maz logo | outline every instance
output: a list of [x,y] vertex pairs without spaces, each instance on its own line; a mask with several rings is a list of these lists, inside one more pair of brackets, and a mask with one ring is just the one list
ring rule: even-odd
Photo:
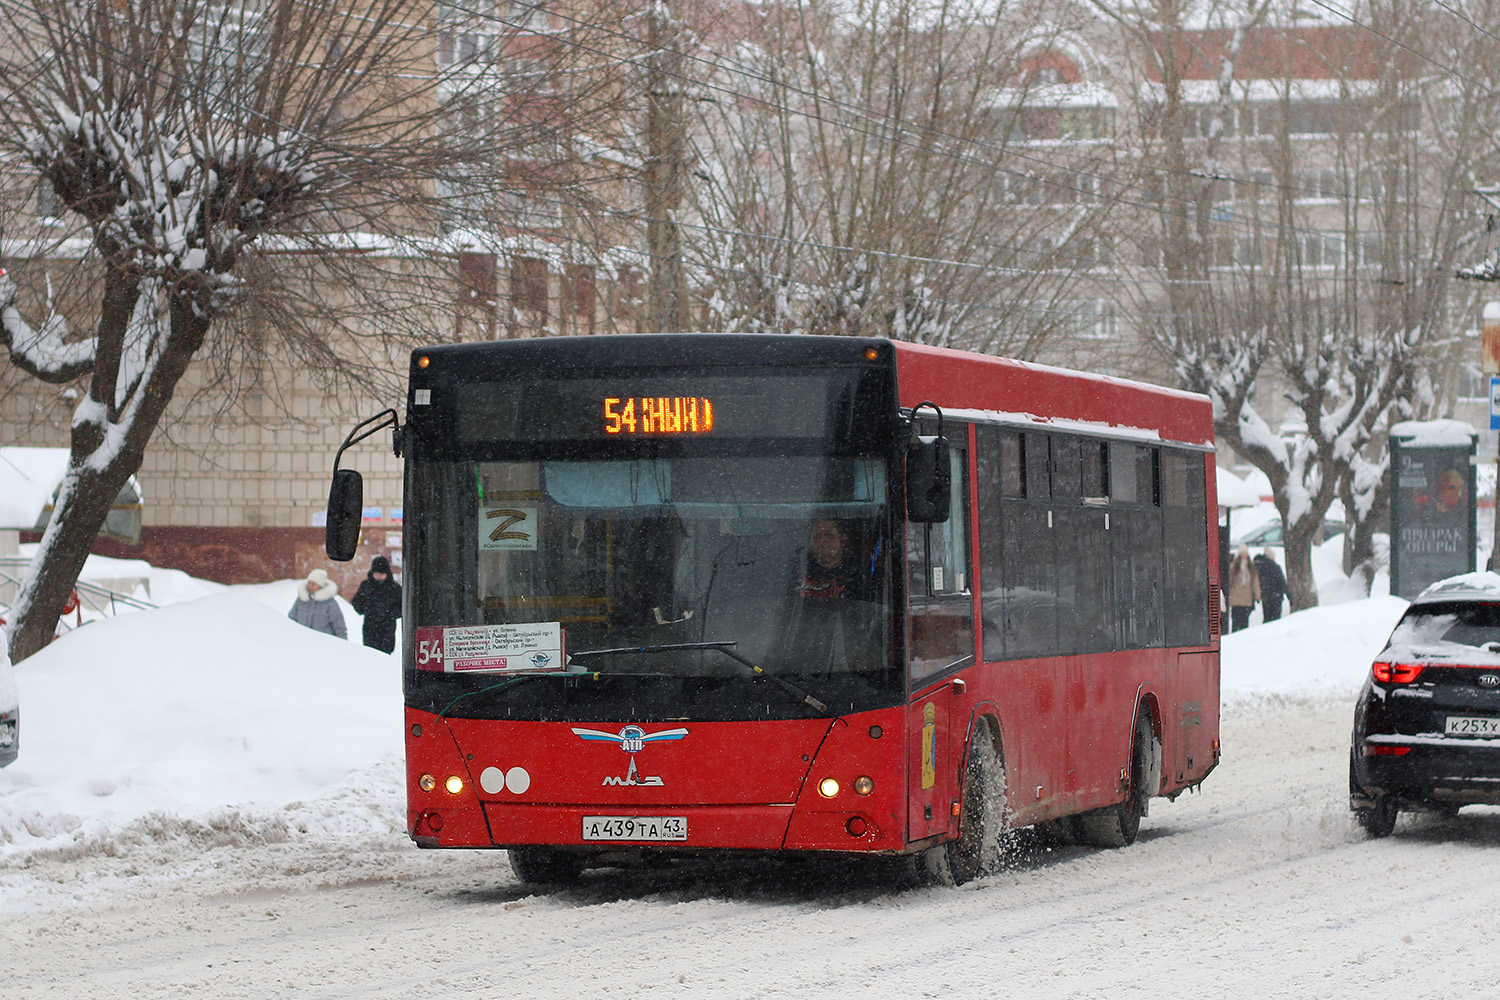
[[661,786],[665,783],[660,776],[641,776],[638,772],[634,755],[650,743],[681,740],[690,732],[685,728],[670,729],[648,734],[639,726],[627,725],[616,734],[591,729],[573,728],[573,732],[585,741],[613,743],[631,755],[627,773],[624,777],[608,776],[600,783],[604,786]]

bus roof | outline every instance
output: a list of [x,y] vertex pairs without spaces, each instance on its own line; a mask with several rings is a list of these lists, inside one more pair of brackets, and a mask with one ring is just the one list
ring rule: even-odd
[[[1129,380],[907,342],[892,342],[896,352],[900,405],[908,408],[929,399],[946,411],[974,411],[1014,422],[1034,423],[1076,430],[1095,426],[1098,430],[1209,447],[1213,446],[1212,408],[1207,396]],[[957,416],[972,416],[976,413],[953,413]]]

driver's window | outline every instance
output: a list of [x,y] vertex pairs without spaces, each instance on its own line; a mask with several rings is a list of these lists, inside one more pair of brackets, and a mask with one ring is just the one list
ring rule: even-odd
[[968,530],[967,425],[959,425],[956,433],[950,430],[951,498],[949,521],[933,524],[907,523],[908,600],[910,617],[908,635],[910,675],[915,684],[974,662],[974,647],[969,535]]

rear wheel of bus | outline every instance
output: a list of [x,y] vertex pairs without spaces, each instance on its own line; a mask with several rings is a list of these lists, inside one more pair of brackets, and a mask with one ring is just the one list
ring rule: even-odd
[[1151,768],[1156,756],[1154,752],[1155,734],[1145,706],[1140,706],[1137,715],[1132,748],[1128,794],[1124,801],[1115,805],[1083,814],[1080,818],[1086,840],[1094,846],[1116,848],[1130,845],[1135,841],[1153,786]]

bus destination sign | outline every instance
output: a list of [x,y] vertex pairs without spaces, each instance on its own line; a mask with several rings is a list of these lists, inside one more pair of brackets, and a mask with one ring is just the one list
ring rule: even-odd
[[712,432],[715,419],[713,402],[707,397],[689,396],[656,396],[628,397],[606,397],[603,401],[603,432],[607,435],[640,436],[647,435],[705,435]]

